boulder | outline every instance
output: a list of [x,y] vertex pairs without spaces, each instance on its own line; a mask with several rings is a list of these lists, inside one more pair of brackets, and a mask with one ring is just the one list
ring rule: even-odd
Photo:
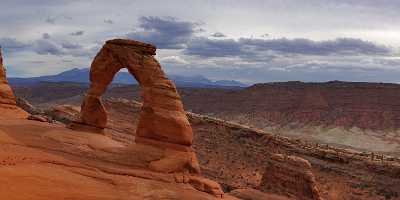
[[283,195],[297,199],[304,200],[322,200],[318,186],[314,176],[311,170],[311,164],[306,160],[302,158],[294,156],[289,156],[281,154],[274,154],[268,162],[265,172],[262,179],[260,187],[262,191],[277,194]]
[[50,109],[52,110],[48,111],[48,115],[52,117],[55,120],[65,123],[70,123],[76,119],[78,116],[79,118],[80,108],[75,106],[69,105],[57,105]]

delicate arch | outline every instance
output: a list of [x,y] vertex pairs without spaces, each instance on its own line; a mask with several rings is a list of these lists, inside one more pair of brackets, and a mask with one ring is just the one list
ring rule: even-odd
[[157,60],[154,57],[156,50],[154,46],[136,41],[130,40],[115,39],[107,41],[95,58],[91,66],[90,73],[90,88],[87,93],[81,107],[81,115],[77,123],[83,124],[102,129],[106,127],[107,119],[107,113],[103,105],[100,97],[105,92],[107,87],[112,81],[117,72],[123,68],[127,68],[139,83],[143,102],[143,106],[141,112],[136,134],[136,142],[149,143],[157,143],[162,142],[165,146],[165,142],[173,144],[181,148],[191,147],[193,136],[192,129],[188,121],[179,95],[174,84],[166,76]]

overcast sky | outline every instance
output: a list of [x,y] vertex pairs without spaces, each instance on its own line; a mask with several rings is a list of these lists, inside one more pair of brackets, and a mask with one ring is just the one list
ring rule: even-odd
[[139,1],[130,0],[0,0],[0,44],[3,48],[8,75],[14,77],[25,77],[55,74],[69,69],[89,67],[92,59],[105,41],[114,38],[129,38],[152,43],[158,47],[157,57],[168,74],[191,75],[202,75],[211,79],[224,79],[237,80],[250,83],[261,82],[296,80],[305,81],[327,81],[332,80],[390,82],[400,82],[400,0],[242,0],[180,0]]

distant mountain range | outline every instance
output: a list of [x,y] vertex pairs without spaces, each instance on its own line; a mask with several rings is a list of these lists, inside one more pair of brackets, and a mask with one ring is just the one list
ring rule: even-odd
[[[77,67],[73,69],[54,75],[25,78],[17,78],[9,77],[8,80],[11,85],[30,85],[35,84],[41,82],[64,82],[85,83],[89,83],[89,68],[78,69]],[[238,81],[230,80],[224,80],[212,81],[200,75],[196,76],[169,75],[167,76],[176,83],[177,87],[198,87],[202,88],[235,87],[245,87],[249,85],[247,85]],[[127,72],[119,72],[113,80],[113,84],[137,84],[137,81]]]

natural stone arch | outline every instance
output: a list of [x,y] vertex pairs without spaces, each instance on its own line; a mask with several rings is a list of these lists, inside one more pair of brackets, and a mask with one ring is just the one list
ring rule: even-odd
[[107,41],[95,58],[91,66],[90,73],[90,88],[87,93],[81,107],[81,115],[77,123],[99,128],[102,129],[106,127],[107,119],[107,113],[101,101],[101,96],[112,81],[117,72],[126,67],[139,83],[143,102],[136,134],[136,142],[143,143],[147,143],[187,150],[192,144],[193,136],[192,129],[186,115],[179,95],[173,82],[168,79],[155,58],[156,48],[152,45],[130,40],[116,39]]

